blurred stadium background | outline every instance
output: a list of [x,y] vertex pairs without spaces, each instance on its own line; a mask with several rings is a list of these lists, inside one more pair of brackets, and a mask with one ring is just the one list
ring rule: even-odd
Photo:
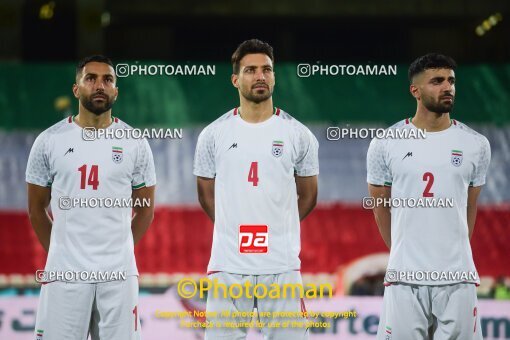
[[[119,97],[113,114],[134,127],[164,127],[182,129],[183,139],[150,140],[158,175],[156,219],[136,249],[140,277],[143,332],[146,339],[200,339],[202,331],[179,326],[179,320],[157,318],[155,311],[204,310],[204,300],[181,300],[175,292],[175,283],[182,277],[204,278],[210,252],[212,225],[198,205],[192,166],[195,143],[201,129],[219,115],[238,105],[238,94],[230,84],[230,55],[241,41],[255,37],[269,42],[275,49],[277,83],[273,102],[309,126],[320,141],[319,207],[302,223],[302,271],[305,283],[331,283],[335,298],[307,302],[309,310],[339,311],[356,309],[359,318],[348,320],[330,320],[334,327],[311,329],[312,339],[372,339],[376,331],[381,306],[382,284],[388,253],[379,235],[371,211],[361,208],[361,200],[367,194],[365,160],[369,139],[326,140],[326,129],[330,126],[382,127],[415,114],[415,102],[408,92],[407,65],[418,56],[435,50],[452,56],[458,61],[456,105],[452,117],[466,123],[488,137],[492,148],[492,160],[486,184],[482,192],[472,245],[473,253],[482,282],[478,289],[484,336],[489,339],[510,339],[510,48],[509,1],[452,0],[447,2],[431,1],[267,1],[170,1],[71,0],[39,1],[0,0],[0,8],[0,206],[0,339],[32,339],[39,286],[34,279],[34,271],[44,268],[46,255],[32,230],[26,212],[25,168],[29,150],[37,134],[64,117],[77,112],[77,104],[71,92],[76,61],[86,55],[104,53],[118,63],[145,65],[214,65],[215,75],[134,75],[118,79]],[[298,64],[316,65],[397,65],[397,76],[297,76]]]

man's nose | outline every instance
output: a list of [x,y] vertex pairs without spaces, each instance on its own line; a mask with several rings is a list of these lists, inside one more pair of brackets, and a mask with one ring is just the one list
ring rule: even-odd
[[103,81],[96,81],[94,85],[94,89],[97,90],[99,90],[104,91],[105,87],[105,86]]
[[256,79],[257,81],[262,80],[266,81],[265,80],[265,76],[263,70],[259,70],[257,71],[256,72]]
[[449,82],[445,82],[445,84],[444,84],[442,89],[444,93],[445,92],[452,93],[453,91],[454,85]]

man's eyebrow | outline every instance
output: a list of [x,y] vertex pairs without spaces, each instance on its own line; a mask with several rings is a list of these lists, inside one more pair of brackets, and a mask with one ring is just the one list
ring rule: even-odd
[[[89,72],[88,72],[83,75],[85,76],[92,76],[97,77],[98,75],[97,73]],[[106,74],[101,75],[104,77],[112,77],[113,79],[114,75],[111,73],[108,73]]]
[[243,67],[246,68],[255,68],[259,67],[264,68],[272,68],[270,69],[274,68],[269,64],[265,64],[260,66],[254,65],[248,65]]

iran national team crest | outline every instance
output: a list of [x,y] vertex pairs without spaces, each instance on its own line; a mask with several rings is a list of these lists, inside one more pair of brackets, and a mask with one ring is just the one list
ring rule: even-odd
[[463,158],[463,152],[459,150],[452,150],[451,155],[451,161],[453,165],[457,167],[461,166]]
[[43,332],[45,331],[41,330],[38,329],[36,332],[36,340],[43,340]]
[[283,145],[284,145],[283,141],[273,141],[272,150],[272,152],[273,156],[278,157],[280,157],[283,153]]
[[118,164],[122,162],[123,158],[123,149],[120,147],[114,147],[116,146],[112,147],[112,159],[114,163]]

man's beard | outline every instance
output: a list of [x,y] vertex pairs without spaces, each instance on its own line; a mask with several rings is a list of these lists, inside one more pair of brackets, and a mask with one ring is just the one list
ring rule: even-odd
[[84,97],[84,96],[80,98],[80,101],[85,108],[89,111],[93,113],[98,116],[111,109],[111,108],[115,102],[115,99],[110,97],[105,94],[103,94],[105,98],[103,102],[95,102],[93,97],[98,95],[97,93],[88,97]]
[[442,103],[441,100],[443,99],[439,99],[439,101],[435,102],[433,98],[429,97],[423,97],[423,105],[430,111],[438,114],[442,114],[446,113],[451,112],[454,106],[454,97],[452,97],[452,102],[450,103]]
[[258,90],[254,90],[250,89],[250,91],[241,91],[242,96],[249,101],[253,102],[257,104],[262,102],[268,99],[272,96],[273,90],[269,87],[262,93],[257,93]]

